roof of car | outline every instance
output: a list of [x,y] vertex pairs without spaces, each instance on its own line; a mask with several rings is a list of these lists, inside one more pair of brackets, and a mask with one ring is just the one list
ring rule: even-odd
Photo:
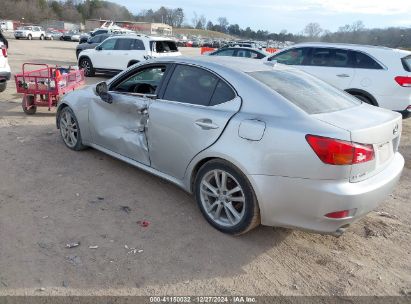
[[396,49],[383,46],[367,45],[356,44],[342,43],[338,43],[316,42],[305,42],[303,43],[295,44],[286,48],[305,47],[311,47],[316,46],[321,47],[342,48],[362,51],[373,52],[379,52],[394,51],[404,53],[410,53],[410,52],[403,50]]
[[153,61],[157,62],[161,61],[177,63],[182,63],[198,65],[214,70],[223,67],[242,72],[268,71],[273,70],[273,66],[263,61],[253,59],[249,58],[244,58],[224,56],[197,56],[193,57],[177,56],[162,58],[157,58]]
[[121,38],[125,38],[123,39],[130,38],[143,38],[156,41],[163,41],[165,40],[172,41],[172,39],[167,37],[154,36],[150,36],[142,34],[137,34],[138,33],[134,34],[128,34],[116,35],[112,37]]
[[215,50],[214,52],[216,52],[229,49],[234,49],[238,50],[239,49],[244,50],[248,50],[255,51],[261,53],[265,55],[269,55],[270,54],[266,52],[258,49],[249,47],[234,46],[231,46],[227,47]]

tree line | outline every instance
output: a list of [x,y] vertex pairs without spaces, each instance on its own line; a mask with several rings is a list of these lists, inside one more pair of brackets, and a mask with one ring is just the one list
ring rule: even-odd
[[293,42],[316,41],[332,42],[355,43],[377,45],[383,45],[391,47],[411,47],[411,28],[392,27],[383,29],[367,29],[361,20],[340,27],[334,33],[324,29],[316,22],[309,23],[301,32],[294,34],[284,29],[278,33],[274,33],[264,30],[254,30],[249,27],[242,28],[237,24],[230,24],[226,17],[222,16],[214,20],[208,20],[203,14],[199,15],[195,11],[191,20],[187,20],[183,8],[173,8],[161,7],[156,10],[141,10],[138,14],[134,14],[125,7],[108,1],[94,0],[2,0],[0,12],[0,19],[8,19],[17,20],[28,23],[37,23],[49,19],[57,19],[77,23],[83,22],[88,19],[124,20],[165,23],[177,28],[192,28],[210,30],[224,33],[241,38],[264,41],[270,40],[277,41],[289,41]]

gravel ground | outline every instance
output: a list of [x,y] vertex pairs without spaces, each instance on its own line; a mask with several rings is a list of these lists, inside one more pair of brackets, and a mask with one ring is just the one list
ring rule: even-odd
[[[400,182],[392,195],[376,210],[382,213],[373,212],[355,224],[340,238],[278,228],[260,227],[243,236],[237,237],[227,236],[213,229],[202,217],[192,197],[171,184],[92,149],[81,152],[73,152],[64,146],[55,127],[55,112],[42,109],[34,116],[25,116],[20,105],[21,96],[15,93],[15,86],[11,81],[8,90],[0,95],[0,295],[53,295],[150,295],[154,294],[187,295],[402,295],[411,293],[411,119],[405,120],[400,150],[406,159],[406,165]],[[55,41],[17,41],[11,38],[9,57],[13,72],[21,71],[21,63],[30,61],[63,65],[75,64],[75,43]],[[95,83],[105,78],[88,78],[87,83]],[[69,243],[80,243],[77,248],[65,248]],[[199,51],[190,49],[182,52],[191,55]],[[141,221],[148,221],[148,227],[140,226]]]

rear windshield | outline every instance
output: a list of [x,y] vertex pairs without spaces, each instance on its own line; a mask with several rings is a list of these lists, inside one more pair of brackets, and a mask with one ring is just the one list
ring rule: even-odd
[[303,110],[309,114],[315,114],[335,111],[353,107],[362,103],[355,98],[314,77],[297,70],[273,70],[271,71],[260,71],[248,73],[251,76],[269,87]]
[[173,41],[150,41],[150,48],[151,50],[155,50],[155,52],[159,53],[178,52],[178,49],[176,43]]
[[409,72],[411,72],[411,55],[403,58],[402,57],[402,62],[405,70]]

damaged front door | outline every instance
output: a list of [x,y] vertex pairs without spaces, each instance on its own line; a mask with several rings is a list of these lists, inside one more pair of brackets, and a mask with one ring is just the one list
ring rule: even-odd
[[111,96],[111,103],[106,102],[97,97],[90,103],[89,118],[91,120],[92,130],[93,142],[98,145],[116,153],[142,163],[146,165],[150,165],[146,134],[146,129],[148,117],[148,108],[152,97],[155,97],[156,91],[164,75],[166,68],[165,66],[150,66],[152,67],[132,71],[123,78],[116,81],[110,86],[109,93]]

